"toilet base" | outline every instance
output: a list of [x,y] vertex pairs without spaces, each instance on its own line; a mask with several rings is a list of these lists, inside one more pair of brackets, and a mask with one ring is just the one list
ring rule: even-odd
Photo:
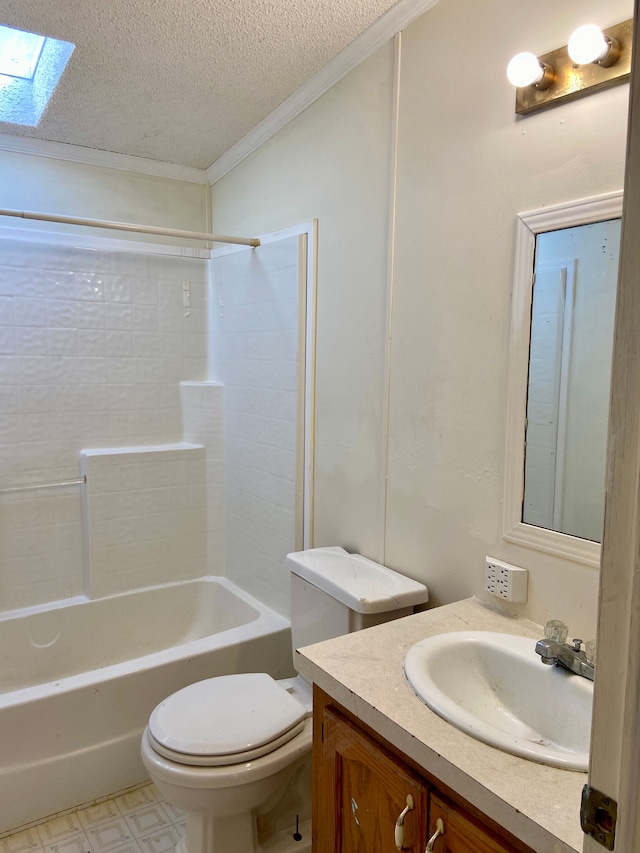
[[141,745],[141,756],[152,780],[168,801],[184,811],[186,826],[185,836],[178,849],[178,853],[295,853],[309,853],[311,840],[310,826],[311,806],[311,738],[312,720],[308,717],[303,732],[274,752],[242,765],[208,767],[177,764],[154,752],[145,730]]
[[185,836],[180,844],[181,853],[226,853],[245,853],[258,850],[254,819],[252,812],[243,812],[236,815],[215,818],[210,815],[193,813],[187,815]]
[[271,792],[260,806],[234,814],[216,815],[207,812],[191,811],[186,813],[186,828],[184,837],[178,846],[177,853],[311,853],[311,789],[310,756],[305,760],[299,761]]

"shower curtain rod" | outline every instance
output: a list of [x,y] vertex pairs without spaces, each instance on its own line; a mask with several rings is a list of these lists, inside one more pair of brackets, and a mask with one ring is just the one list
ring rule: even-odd
[[80,218],[43,213],[5,209],[0,209],[0,216],[6,216],[65,224],[86,226],[170,237],[182,238],[212,242],[246,245],[252,247],[260,247],[260,240],[256,238],[245,238],[168,228],[140,225],[103,220]]

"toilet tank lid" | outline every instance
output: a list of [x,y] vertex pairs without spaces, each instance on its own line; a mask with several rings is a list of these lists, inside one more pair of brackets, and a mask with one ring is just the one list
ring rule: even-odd
[[296,552],[287,555],[286,564],[290,571],[324,592],[331,595],[354,611],[361,613],[376,613],[392,611],[428,601],[428,591],[426,586],[358,554],[350,554],[340,547],[328,547]]

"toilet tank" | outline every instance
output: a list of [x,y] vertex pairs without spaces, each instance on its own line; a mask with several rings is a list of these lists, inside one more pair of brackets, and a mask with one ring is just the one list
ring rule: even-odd
[[351,554],[339,547],[327,547],[291,553],[286,557],[286,565],[291,573],[291,625],[293,650],[308,645],[412,614],[416,605],[428,601],[428,590],[424,585],[357,554]]

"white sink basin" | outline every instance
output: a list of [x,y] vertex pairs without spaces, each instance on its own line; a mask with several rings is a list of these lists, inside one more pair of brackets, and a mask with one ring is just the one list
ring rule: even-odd
[[593,689],[593,682],[558,667],[544,664],[534,650],[536,640],[507,634],[474,631],[437,635],[418,642],[408,652],[405,658],[405,674],[410,685],[418,697],[439,716],[476,738],[500,749],[540,763],[586,772],[588,765]]

